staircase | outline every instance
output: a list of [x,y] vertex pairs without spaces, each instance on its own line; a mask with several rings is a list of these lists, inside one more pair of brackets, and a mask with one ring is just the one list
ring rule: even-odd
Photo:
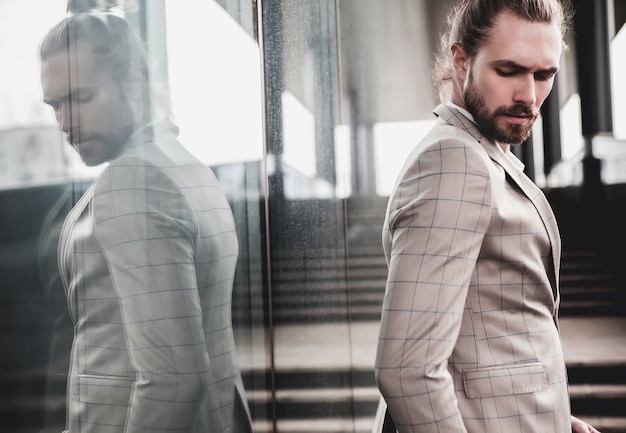
[[586,421],[603,433],[626,433],[626,366],[624,362],[618,363],[609,363],[595,362],[584,365],[568,365],[572,411],[577,416]]
[[[255,420],[255,433],[277,430],[282,433],[311,433],[334,432],[370,433],[373,424],[380,395],[375,385],[373,367],[376,338],[386,278],[386,264],[382,249],[380,236],[387,199],[378,197],[371,200],[350,200],[337,208],[346,215],[344,236],[339,239],[331,239],[328,245],[321,240],[303,241],[299,240],[300,233],[288,233],[290,243],[284,251],[274,251],[272,257],[273,282],[272,293],[272,306],[278,352],[292,342],[281,339],[282,333],[290,329],[300,329],[313,335],[301,352],[319,352],[321,357],[336,358],[335,364],[323,361],[321,366],[311,362],[306,365],[278,366],[271,378],[269,372],[254,369],[243,372],[248,398]],[[369,353],[355,364],[346,361],[344,344],[350,343],[345,333],[352,333],[352,344],[357,352],[361,350]],[[321,233],[336,229],[333,221],[321,223],[317,230]],[[245,321],[246,309],[234,308],[234,316]],[[264,299],[257,294],[250,303],[260,307]],[[271,387],[253,386],[257,384],[271,384],[273,379],[275,393],[271,394]],[[313,204],[316,210],[325,205]],[[331,205],[328,212],[332,213],[336,208]],[[294,221],[311,217],[294,217]],[[298,244],[311,247],[298,248]],[[297,204],[301,208],[309,204]]]
[[586,322],[600,321],[608,326],[600,327],[589,336],[588,356],[583,360],[575,361],[566,357],[570,387],[571,404],[573,413],[591,424],[603,433],[626,433],[626,357],[615,357],[612,350],[604,353],[594,350],[594,340],[606,338],[608,334],[615,334],[612,340],[626,345],[625,297],[626,287],[623,269],[610,267],[601,253],[596,250],[585,249],[577,251],[567,251],[563,258],[563,269],[561,281],[561,322],[565,318],[574,318],[580,322],[581,332],[586,331]]
[[[387,270],[381,246],[381,233],[386,198],[363,199],[350,199],[346,206],[347,260],[341,250],[310,249],[275,257],[275,266],[282,270],[275,281],[273,310],[276,327],[300,324],[346,323],[349,319],[352,328],[378,324]],[[275,403],[271,410],[264,406],[263,413],[275,413],[277,422],[257,421],[257,432],[274,431],[296,433],[331,432],[371,433],[379,396],[371,369],[342,366],[330,371],[317,370],[275,371],[275,394],[252,392],[250,396],[252,408]],[[563,251],[561,274],[561,316],[569,319],[584,318],[623,317],[625,312],[626,270],[623,251],[617,256],[609,256],[611,244],[605,244],[602,236],[588,240],[598,234],[572,219],[572,215],[580,215],[582,211],[569,205],[556,209],[562,227]],[[626,359],[609,360],[593,357],[583,363],[568,361],[573,412],[605,433],[626,433]],[[619,212],[609,219],[605,219],[603,230],[608,230],[610,224],[622,224]],[[615,230],[612,242],[621,243],[621,232]],[[319,349],[332,354],[330,346]],[[252,372],[248,372],[247,383],[251,381]]]
[[[588,353],[578,357],[566,358],[570,388],[572,412],[592,425],[603,433],[626,433],[626,357],[617,355],[626,343],[626,252],[626,185],[612,185],[605,188],[606,197],[598,196],[593,204],[582,203],[577,189],[565,189],[548,192],[547,196],[554,208],[561,231],[563,246],[561,273],[561,300],[560,317],[565,320],[574,319],[577,333],[583,334],[588,342]],[[615,348],[597,343],[603,340],[615,342]],[[593,349],[597,346],[606,347],[605,351]],[[581,347],[579,352],[583,353],[585,349]],[[597,328],[589,329],[596,323]]]
[[[277,431],[287,433],[351,432],[358,433],[370,433],[373,423],[379,396],[374,384],[373,372],[368,370],[337,369],[333,371],[311,370],[277,371],[275,377],[276,391],[274,397],[263,391],[247,391],[247,396],[253,413],[255,433],[272,432],[275,419]],[[267,415],[274,413],[273,417],[259,417],[258,407]],[[250,376],[244,376],[244,382],[250,380]],[[266,407],[258,406],[264,403]]]

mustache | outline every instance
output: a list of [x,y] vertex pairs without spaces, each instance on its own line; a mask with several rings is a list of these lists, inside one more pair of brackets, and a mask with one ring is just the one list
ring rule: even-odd
[[500,107],[495,111],[495,115],[520,116],[529,117],[535,119],[539,114],[539,110],[532,106],[524,104],[517,104],[512,106],[506,107]]

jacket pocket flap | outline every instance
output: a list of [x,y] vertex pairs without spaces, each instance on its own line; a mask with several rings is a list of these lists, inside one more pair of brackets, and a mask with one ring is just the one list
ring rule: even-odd
[[76,377],[72,391],[72,398],[78,401],[90,403],[99,403],[119,405],[127,405],[129,402],[131,391],[134,381],[123,377],[117,377],[81,374]]
[[504,366],[489,367],[465,371],[463,373],[463,378],[465,393],[468,398],[481,398],[502,396],[536,392],[547,389],[547,380],[543,365],[539,362],[532,362],[532,363]]

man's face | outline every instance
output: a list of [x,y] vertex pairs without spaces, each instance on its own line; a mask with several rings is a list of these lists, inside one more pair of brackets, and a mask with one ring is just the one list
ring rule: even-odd
[[496,20],[490,36],[470,63],[464,82],[463,97],[466,109],[473,115],[476,121],[486,135],[502,144],[519,144],[528,138],[543,102],[551,91],[555,75],[558,69],[562,46],[561,32],[555,24],[531,22],[504,11]]
[[122,83],[115,82],[104,68],[99,68],[91,49],[86,43],[80,42],[71,46],[69,58],[67,49],[43,59],[41,67],[41,79],[44,101],[52,107],[60,127],[66,134],[69,142],[79,153],[84,162],[91,167],[114,159],[120,153],[136,126],[136,120],[127,97],[124,93]]

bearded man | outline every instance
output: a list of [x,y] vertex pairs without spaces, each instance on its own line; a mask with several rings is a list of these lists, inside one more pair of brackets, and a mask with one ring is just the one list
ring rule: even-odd
[[594,428],[571,415],[565,363],[558,330],[559,280],[561,241],[555,217],[542,191],[523,173],[523,165],[509,150],[527,139],[558,70],[570,13],[556,0],[461,0],[451,13],[449,33],[445,36],[437,74],[444,103],[433,110],[439,121],[409,155],[390,197],[383,232],[383,245],[389,266],[376,361],[376,380],[398,432],[462,433],[597,432]]

